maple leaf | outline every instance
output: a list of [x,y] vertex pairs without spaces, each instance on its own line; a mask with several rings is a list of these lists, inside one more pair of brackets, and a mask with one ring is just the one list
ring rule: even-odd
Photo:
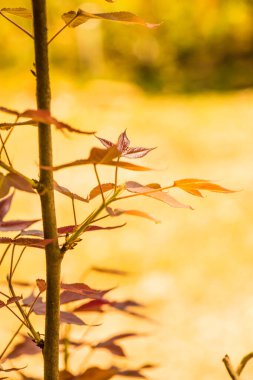
[[146,155],[151,151],[155,149],[156,148],[130,147],[130,140],[127,138],[126,130],[122,133],[121,133],[116,144],[106,139],[95,136],[107,149],[109,149],[114,146],[116,146],[117,150],[120,152],[120,156],[129,158],[131,159],[144,157]]

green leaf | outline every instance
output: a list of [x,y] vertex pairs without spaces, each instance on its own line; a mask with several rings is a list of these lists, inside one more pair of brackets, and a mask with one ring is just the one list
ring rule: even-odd
[[29,10],[28,9],[19,7],[20,8],[5,8],[1,9],[1,12],[8,13],[13,15],[31,19],[32,17],[32,12]]
[[74,11],[70,11],[62,15],[63,19],[68,26],[73,28],[85,23],[91,19],[107,20],[108,21],[119,22],[129,24],[137,24],[149,28],[154,28],[159,26],[159,24],[154,24],[148,23],[138,16],[132,13],[128,12],[122,12],[100,13],[90,13],[80,9],[76,12]]

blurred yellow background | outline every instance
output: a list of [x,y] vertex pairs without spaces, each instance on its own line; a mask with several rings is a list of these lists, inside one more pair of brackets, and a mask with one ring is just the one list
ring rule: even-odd
[[[90,332],[90,340],[124,331],[148,332],[148,337],[127,341],[125,345],[132,367],[149,362],[157,364],[158,368],[149,372],[153,380],[208,379],[228,379],[221,360],[227,352],[236,364],[242,356],[252,350],[253,341],[252,250],[253,246],[252,223],[253,214],[252,195],[252,148],[253,94],[252,90],[253,66],[253,6],[251,1],[218,0],[172,1],[117,1],[114,5],[101,1],[80,4],[77,0],[49,1],[50,36],[64,24],[60,18],[61,13],[80,8],[95,12],[126,10],[134,12],[151,22],[165,21],[158,30],[147,30],[138,26],[128,26],[109,23],[90,22],[78,28],[64,31],[51,46],[53,115],[78,128],[97,131],[97,135],[116,141],[119,134],[126,129],[133,146],[159,147],[137,163],[152,167],[155,171],[144,173],[120,171],[120,181],[134,180],[144,184],[157,181],[164,186],[174,180],[184,178],[205,178],[240,192],[229,195],[210,193],[203,199],[191,197],[178,190],[172,192],[176,198],[193,206],[194,210],[175,209],[147,198],[138,198],[117,204],[123,208],[136,208],[150,212],[163,222],[157,225],[143,219],[127,217],[112,220],[111,224],[127,221],[127,227],[118,230],[87,233],[75,252],[68,253],[63,264],[63,280],[67,282],[84,281],[97,288],[118,285],[111,297],[122,299],[129,297],[147,305],[147,314],[157,322],[153,323],[111,314],[102,319],[104,325]],[[35,107],[34,92],[36,87],[31,72],[33,57],[31,41],[2,18],[1,23],[1,80],[0,105],[19,110]],[[16,168],[31,177],[37,177],[38,165],[36,128],[24,127],[16,130],[7,147]],[[58,132],[54,132],[55,164],[86,157],[91,147],[100,143],[92,137],[71,136],[67,138]],[[56,181],[81,195],[86,195],[96,184],[96,178],[90,169],[80,167],[56,172]],[[44,259],[41,251],[29,249],[17,273],[18,280],[44,278]],[[28,218],[41,215],[37,197],[18,192],[8,218]],[[87,270],[92,264],[130,271],[130,275],[124,279],[87,274]],[[57,212],[60,226],[73,223],[71,202],[57,194]],[[7,341],[14,326],[4,313],[2,340]],[[100,353],[91,358],[103,366],[116,362],[108,356]],[[91,205],[76,203],[79,223],[84,218]],[[100,172],[104,182],[111,181],[114,171],[101,167]],[[77,372],[83,361],[82,355],[75,354],[72,369]],[[29,1],[13,0],[11,6],[31,7]],[[244,380],[252,378],[253,365],[249,363],[244,376]],[[9,1],[1,1],[1,8],[10,6]],[[83,332],[80,328],[73,333],[79,337]],[[20,20],[23,25],[29,28],[29,21]],[[32,359],[22,358],[21,363],[28,363]],[[0,273],[4,280],[4,269]]]

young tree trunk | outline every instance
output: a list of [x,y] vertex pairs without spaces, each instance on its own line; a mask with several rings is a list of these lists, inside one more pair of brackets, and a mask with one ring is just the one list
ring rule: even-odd
[[[57,229],[54,199],[53,180],[53,172],[40,169],[40,195],[42,212],[44,235],[45,239],[54,239],[53,243],[49,244],[46,248],[47,288],[46,311],[45,334],[45,345],[43,350],[44,360],[44,380],[57,380],[59,377],[58,371],[59,355],[59,312],[60,272],[62,255],[61,255],[57,239]],[[47,36],[47,27],[46,0],[32,0],[35,44],[35,57],[36,71],[37,93],[37,108],[50,111],[50,106],[51,98],[50,91],[49,70]],[[39,160],[40,166],[52,166],[52,146],[51,129],[50,125],[39,123]]]

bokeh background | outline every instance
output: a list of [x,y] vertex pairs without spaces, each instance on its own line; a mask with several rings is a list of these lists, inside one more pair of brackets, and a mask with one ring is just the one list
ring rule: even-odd
[[[229,195],[209,193],[204,199],[195,198],[176,190],[172,194],[180,200],[192,205],[195,210],[175,209],[147,198],[137,198],[130,202],[124,201],[119,207],[136,208],[150,212],[163,222],[159,225],[133,217],[123,217],[111,223],[127,221],[127,226],[121,230],[87,233],[76,251],[67,255],[63,265],[63,278],[65,282],[85,281],[96,288],[118,286],[111,297],[121,299],[132,297],[148,306],[146,312],[156,322],[150,322],[112,314],[100,319],[103,325],[90,331],[89,340],[103,338],[123,330],[148,333],[147,337],[125,342],[130,365],[135,366],[151,362],[159,366],[149,374],[152,380],[200,379],[205,380],[229,378],[221,361],[226,353],[230,354],[235,364],[247,353],[252,351],[253,342],[252,227],[253,209],[252,202],[252,185],[253,59],[253,3],[249,0],[152,0],[118,1],[111,5],[103,1],[89,2],[49,0],[49,36],[53,35],[63,24],[61,13],[79,8],[93,12],[126,10],[134,12],[150,22],[163,22],[159,28],[150,30],[139,26],[127,26],[114,23],[92,21],[75,29],[65,30],[52,44],[50,49],[53,108],[54,115],[76,127],[96,131],[98,135],[114,140],[125,128],[134,146],[159,147],[138,163],[153,167],[154,172],[142,173],[120,172],[120,181],[135,180],[141,183],[159,182],[164,186],[174,180],[184,178],[206,178],[239,192]],[[33,66],[33,49],[31,41],[1,17],[0,22],[1,80],[0,105],[20,110],[35,107],[35,83],[30,71]],[[7,147],[11,158],[19,170],[32,177],[36,177],[38,172],[37,140],[36,129],[25,127],[16,131]],[[87,157],[90,148],[98,143],[93,137],[65,136],[54,132],[55,164]],[[90,169],[76,168],[56,173],[56,178],[59,183],[82,195],[88,194],[89,190],[96,185],[96,179]],[[17,274],[17,279],[34,281],[39,277],[44,278],[44,258],[40,251],[29,249]],[[17,192],[9,218],[28,218],[40,214],[38,198]],[[57,196],[57,212],[60,225],[74,222],[70,202],[61,196]],[[118,278],[95,274],[87,270],[94,265],[116,268],[130,272],[127,277]],[[7,341],[17,322],[7,314],[2,313],[1,344]],[[91,364],[99,361],[102,367],[117,362],[108,355],[100,353],[91,358]],[[84,365],[84,354],[74,353],[72,366],[74,372]],[[82,221],[90,207],[85,204],[77,204],[78,221]],[[20,6],[30,8],[30,0],[12,0],[11,7]],[[104,181],[110,181],[113,175],[112,169],[100,169]],[[242,379],[252,379],[253,364],[249,364]],[[35,361],[25,357],[19,361],[23,364],[38,365]],[[29,29],[30,21],[13,18]],[[2,281],[8,267],[7,262],[1,270]],[[83,330],[77,329],[72,332],[77,337],[83,334]],[[1,7],[10,7],[9,1],[1,0]]]

